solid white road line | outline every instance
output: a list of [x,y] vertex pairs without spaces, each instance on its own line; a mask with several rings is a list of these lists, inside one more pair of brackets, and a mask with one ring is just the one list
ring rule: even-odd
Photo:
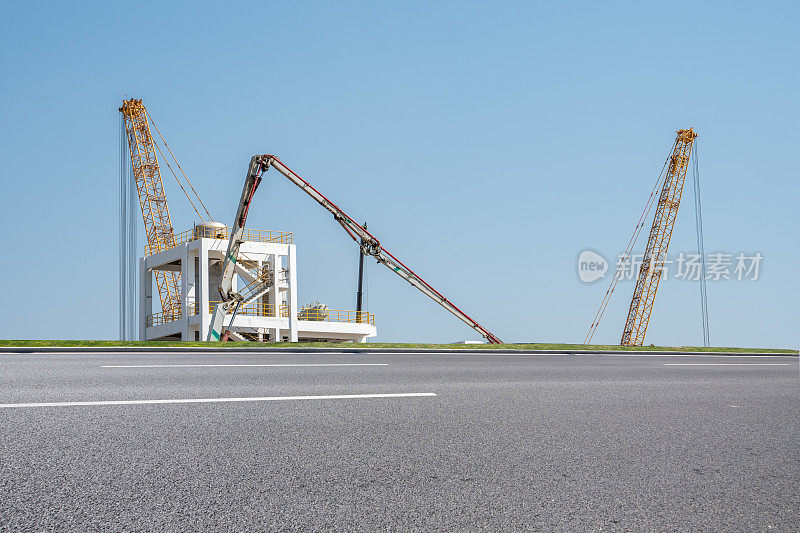
[[139,365],[105,365],[101,368],[181,368],[204,367],[328,367],[351,366],[388,366],[388,363],[319,363],[317,364],[161,364]]
[[668,363],[663,366],[797,366],[791,363],[672,363],[670,364]]
[[135,405],[152,404],[216,403],[229,402],[251,402],[274,401],[305,400],[348,399],[393,398],[422,397],[435,397],[436,393],[386,393],[384,394],[355,394],[333,395],[303,396],[293,396],[226,398],[171,399],[139,400],[95,401],[24,403],[16,403],[0,404],[0,408],[60,407],[83,406]]

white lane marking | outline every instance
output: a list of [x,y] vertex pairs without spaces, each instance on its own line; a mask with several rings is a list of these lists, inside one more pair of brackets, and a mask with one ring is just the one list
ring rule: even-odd
[[348,399],[391,398],[424,397],[436,397],[436,393],[385,393],[383,394],[354,394],[332,395],[304,396],[247,397],[180,399],[130,400],[102,401],[45,402],[39,403],[16,403],[0,404],[0,408],[60,407],[83,406],[135,405],[152,404],[216,403],[227,402],[251,402],[274,401],[305,400]]
[[790,363],[670,363],[665,363],[664,366],[797,366]]
[[322,363],[312,364],[307,364],[161,364],[139,365],[105,365],[101,368],[180,368],[203,367],[328,367],[351,366],[388,366],[388,363]]

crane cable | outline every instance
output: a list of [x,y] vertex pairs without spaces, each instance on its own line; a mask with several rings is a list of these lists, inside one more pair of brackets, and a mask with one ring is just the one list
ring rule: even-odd
[[649,214],[655,202],[656,194],[663,180],[666,168],[670,160],[671,155],[674,151],[675,144],[674,143],[669,153],[655,183],[642,213],[639,218],[625,251],[617,265],[617,269],[590,326],[590,328],[584,340],[584,344],[589,344],[598,327],[617,285],[622,276],[622,271],[627,264],[645,221],[649,218]]
[[[175,157],[156,124],[147,110],[145,110],[148,119],[156,130],[161,140],[192,191],[207,215],[209,220],[213,220],[213,218],[189,179],[186,175],[176,157]],[[175,172],[172,168],[167,158],[165,157],[157,143],[154,143],[159,152],[187,198],[200,219],[204,220],[203,216],[200,213]]]
[[697,142],[695,141],[693,145],[694,156],[693,175],[695,204],[697,249],[700,256],[701,265],[700,282],[701,316],[704,347],[710,347],[710,338],[708,316],[706,278],[706,258],[705,253],[700,190],[699,162],[698,157]]
[[198,216],[202,221],[204,220],[202,216],[187,193],[184,187],[173,170],[168,160],[164,156],[158,144],[154,142],[154,145],[158,151],[161,156],[163,161],[165,162],[192,206]]

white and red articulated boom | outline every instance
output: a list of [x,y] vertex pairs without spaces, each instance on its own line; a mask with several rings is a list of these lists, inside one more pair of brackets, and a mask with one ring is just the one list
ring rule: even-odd
[[[364,254],[372,256],[465,323],[477,332],[490,343],[503,343],[500,339],[464,312],[387,250],[381,246],[379,240],[311,185],[273,155],[255,155],[251,160],[242,196],[226,256],[221,283],[221,295],[225,301],[219,306],[229,306],[237,301],[236,295],[231,292],[229,280],[226,284],[226,277],[230,274],[231,279],[238,251],[238,245],[241,241],[241,229],[244,225],[252,195],[261,180],[261,175],[272,167],[301,189],[329,212],[355,242],[361,245]],[[221,320],[214,320],[212,324],[212,337],[218,339],[219,331],[214,335],[214,322],[218,322],[221,330]]]

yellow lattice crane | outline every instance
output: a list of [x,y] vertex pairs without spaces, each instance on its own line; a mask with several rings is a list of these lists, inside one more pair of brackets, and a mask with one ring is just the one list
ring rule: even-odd
[[[137,187],[147,241],[146,255],[150,255],[176,246],[176,241],[165,194],[159,164],[156,155],[157,146],[151,134],[148,119],[148,114],[141,100],[131,99],[123,102],[119,110],[123,116],[134,178]],[[168,321],[177,320],[181,315],[181,277],[179,272],[156,270],[153,273],[158,289],[164,318]]]
[[698,134],[691,128],[687,130],[678,130],[657,205],[653,223],[630,305],[620,344],[624,346],[641,346],[644,340],[657,290],[662,276],[667,253],[680,203],[693,143]]

